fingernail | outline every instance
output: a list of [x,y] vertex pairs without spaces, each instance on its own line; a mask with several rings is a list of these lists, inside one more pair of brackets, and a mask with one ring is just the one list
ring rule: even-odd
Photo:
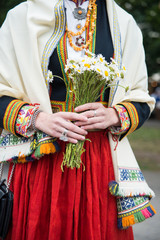
[[88,133],[85,129],[84,131],[84,135],[86,135]]

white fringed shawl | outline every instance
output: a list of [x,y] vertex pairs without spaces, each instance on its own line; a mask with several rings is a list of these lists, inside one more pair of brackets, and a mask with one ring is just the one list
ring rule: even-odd
[[[40,108],[47,113],[52,113],[51,105],[43,71],[45,71],[42,61],[44,57],[44,50],[47,42],[52,35],[56,24],[55,11],[55,6],[57,7],[58,15],[60,17],[60,10],[63,5],[62,0],[30,0],[19,5],[8,13],[7,17],[5,22],[0,30],[0,96],[7,95],[32,103],[40,103]],[[152,111],[154,107],[154,99],[148,95],[147,84],[147,74],[141,33],[132,16],[127,13],[111,0],[107,0],[107,8],[112,38],[117,55],[116,54],[117,61],[122,51],[122,61],[127,70],[126,79],[126,85],[130,85],[130,93],[126,96],[123,88],[112,89],[109,102],[113,105],[123,101],[127,101],[146,102]],[[121,181],[121,169],[126,168],[137,171],[139,169],[133,153],[126,137],[118,143],[117,151],[114,151],[115,145],[110,135],[109,137],[112,153],[115,174],[116,180],[119,184],[119,193],[123,196],[127,196],[131,194],[135,195],[139,194],[154,195],[152,191],[144,180],[137,181]],[[18,151],[23,153],[20,145],[11,147],[6,150],[6,147],[0,145],[0,161],[6,161]],[[29,150],[30,144],[26,142],[24,153]],[[58,27],[61,27],[61,18],[59,17]],[[56,36],[56,41],[60,40],[61,34]],[[121,36],[116,36],[115,31],[120,32]],[[116,25],[117,30],[114,29]]]

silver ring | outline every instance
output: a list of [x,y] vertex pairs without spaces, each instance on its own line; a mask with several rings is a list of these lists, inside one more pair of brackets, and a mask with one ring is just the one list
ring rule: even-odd
[[96,109],[94,112],[94,117],[98,116],[97,115]]
[[65,142],[69,141],[68,140],[68,137],[67,136],[68,130],[66,128],[59,139]]
[[62,134],[62,135],[67,137],[68,130],[66,128],[63,133]]

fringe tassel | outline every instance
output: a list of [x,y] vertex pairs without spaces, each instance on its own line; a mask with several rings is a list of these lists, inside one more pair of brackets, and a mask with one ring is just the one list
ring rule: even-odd
[[27,163],[26,158],[24,154],[21,155],[21,152],[20,152],[17,159],[17,163],[26,163],[26,161]]
[[14,157],[10,160],[12,161],[16,161],[18,163],[24,163],[31,162],[40,158],[46,154],[52,154],[60,150],[59,144],[55,141],[56,142],[43,143],[39,144],[39,146],[37,147],[32,155],[26,156],[23,154],[19,153],[18,157]]
[[25,163],[35,161],[33,160],[35,159],[30,156],[21,156],[17,157],[13,157],[10,161],[12,162],[21,163]]
[[149,196],[150,199],[155,196],[154,192],[144,183],[143,187],[139,188],[132,188],[134,187],[129,188],[129,187],[127,188],[121,187],[121,185],[115,181],[111,181],[109,184],[109,189],[110,193],[114,196],[126,197],[139,196]]
[[115,181],[111,181],[109,184],[109,190],[112,195],[117,196],[118,196],[119,192],[119,184]]
[[152,205],[150,203],[149,206],[144,209],[134,213],[129,216],[122,217],[118,217],[118,228],[121,229],[125,229],[135,224],[135,223],[139,223],[155,215],[156,213],[156,212]]
[[112,135],[112,140],[116,143],[115,146],[114,151],[116,151],[118,145],[119,137],[118,135]]
[[43,143],[38,146],[35,150],[36,151],[32,154],[32,158],[37,159],[38,159],[45,155],[46,154],[52,154],[58,151],[59,151],[59,146],[57,142],[52,142],[48,143]]

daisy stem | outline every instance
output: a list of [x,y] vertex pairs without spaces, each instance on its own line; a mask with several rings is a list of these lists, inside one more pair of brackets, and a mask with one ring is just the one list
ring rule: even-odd
[[53,77],[56,77],[64,81],[64,79],[57,75],[53,75]]

